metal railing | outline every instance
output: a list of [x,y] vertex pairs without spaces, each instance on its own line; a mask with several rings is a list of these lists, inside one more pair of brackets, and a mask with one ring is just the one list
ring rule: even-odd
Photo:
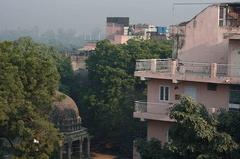
[[147,112],[147,103],[145,102],[135,101],[135,112],[139,112],[144,113],[142,112]]
[[155,71],[160,72],[169,72],[171,67],[171,60],[167,59],[145,59],[141,60],[137,60],[136,63],[136,71],[149,71],[153,70],[153,65],[156,68]]
[[[240,65],[223,64],[209,63],[201,63],[191,62],[179,61],[175,62],[175,66],[174,65],[173,61],[170,59],[147,59],[143,60],[138,60],[136,64],[136,71],[149,71],[163,73],[173,73],[172,70],[176,74],[186,76],[190,75],[192,76],[196,76],[205,78],[209,78],[214,77],[212,78],[232,77],[240,77]],[[175,67],[176,69],[175,71],[171,69]]]
[[136,63],[136,70],[139,71],[150,71],[151,69],[151,61],[148,59],[144,59],[146,60],[137,60]]
[[150,102],[135,101],[135,112],[144,113],[157,114],[164,115],[168,116],[170,112],[170,110],[173,105],[173,103],[169,102],[152,103]]
[[192,74],[200,76],[205,76],[210,77],[211,75],[211,64],[207,63],[201,63],[185,62],[179,62],[177,65],[177,72],[181,74]]
[[226,26],[233,27],[239,27],[240,25],[240,19],[227,19],[226,22]]
[[240,77],[240,65],[236,65],[224,64],[217,64],[217,76],[220,77]]
[[171,70],[171,61],[168,59],[160,59],[156,60],[156,71],[159,72],[170,72]]

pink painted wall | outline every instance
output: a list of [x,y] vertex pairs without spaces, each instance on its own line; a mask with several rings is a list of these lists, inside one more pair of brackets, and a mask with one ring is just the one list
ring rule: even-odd
[[167,143],[168,129],[171,127],[172,123],[170,122],[165,122],[150,120],[148,120],[147,138],[149,141],[151,138],[155,138],[161,141],[163,145],[166,141]]
[[115,35],[113,40],[110,41],[114,44],[123,44],[127,43],[127,42],[129,39],[129,37],[125,35]]
[[85,46],[84,44],[83,50],[92,51],[90,50],[95,50],[96,48],[96,43],[87,42],[86,44],[85,42]]
[[[228,39],[225,35],[233,30],[226,27],[219,27],[218,22],[219,24],[219,5],[214,5],[207,8],[194,18],[190,22],[186,24],[185,29],[185,35],[184,39],[185,39],[183,47],[179,50],[179,54],[178,58],[181,60],[186,61],[213,63],[228,63]],[[234,32],[236,33],[240,33],[240,29],[235,29]]]
[[148,98],[147,97],[148,102],[156,103],[160,103],[159,96],[159,88],[161,85],[165,85],[170,87],[170,102],[175,103],[179,101],[175,100],[175,95],[177,94],[184,95],[184,89],[188,86],[192,86],[196,88],[196,95],[197,97],[196,102],[204,104],[207,108],[226,108],[228,107],[229,95],[229,86],[227,85],[221,84],[217,85],[217,89],[216,91],[212,91],[207,89],[207,83],[190,82],[184,81],[186,82],[181,82],[177,84],[173,84],[171,80],[162,80],[152,79],[148,81],[148,90],[147,94]]
[[228,61],[229,59],[229,63],[235,64],[239,64],[240,62],[240,40],[230,40],[229,43],[229,54],[230,52],[229,56]]
[[[197,96],[196,101],[197,102],[204,104],[207,108],[226,108],[228,107],[229,95],[229,86],[227,85],[223,85],[221,84],[217,85],[217,90],[215,91],[211,91],[207,89],[207,83],[189,82],[181,82],[177,84],[173,84],[171,80],[164,80],[150,79],[148,82],[148,89],[147,93],[148,99],[147,97],[148,102],[154,103],[158,103],[160,102],[159,97],[159,87],[162,86],[169,86],[170,88],[170,102],[175,103],[179,101],[174,99],[176,94],[184,95],[184,88],[187,86],[191,86],[195,87],[197,91],[196,96]],[[153,120],[148,120],[148,134],[147,136],[148,140],[152,138],[156,138],[163,142],[163,143],[167,142],[167,132],[172,123],[172,122],[161,121]],[[151,107],[151,111],[156,112],[154,113],[158,112],[163,108],[160,108],[161,106],[160,104],[158,109],[155,106],[153,111]]]
[[113,23],[107,23],[106,29],[106,33],[107,39],[112,40],[114,40],[114,36],[117,35],[123,35],[124,33],[124,26],[122,25],[117,24]]

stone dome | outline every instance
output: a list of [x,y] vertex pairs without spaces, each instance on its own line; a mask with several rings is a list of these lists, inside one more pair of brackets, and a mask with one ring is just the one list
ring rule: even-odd
[[64,127],[68,127],[71,125],[78,125],[81,123],[81,119],[79,115],[79,111],[77,106],[73,99],[66,95],[60,92],[56,92],[55,98],[55,102],[53,103],[54,107],[50,117],[52,122],[58,127],[61,129]]

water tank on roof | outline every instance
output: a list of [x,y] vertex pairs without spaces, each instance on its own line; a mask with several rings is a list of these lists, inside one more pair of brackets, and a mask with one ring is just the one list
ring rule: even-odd
[[158,27],[157,28],[157,32],[160,34],[166,34],[168,29],[166,28],[168,27],[164,27],[160,26]]

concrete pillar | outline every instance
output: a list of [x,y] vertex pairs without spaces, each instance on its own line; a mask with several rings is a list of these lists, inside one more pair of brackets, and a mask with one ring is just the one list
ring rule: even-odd
[[90,137],[88,135],[87,142],[87,157],[90,158]]
[[68,159],[71,159],[72,153],[72,141],[69,141],[68,144],[68,154],[67,152],[68,156]]
[[211,78],[216,78],[217,74],[217,64],[216,63],[212,63],[211,66]]
[[82,153],[83,149],[82,151],[82,145],[83,143],[81,138],[79,141],[79,159],[82,159],[83,155],[83,151]]
[[156,72],[157,62],[157,60],[155,59],[151,59],[151,70],[152,72]]
[[172,65],[171,70],[172,75],[175,75],[177,67],[177,63],[174,59],[174,61],[172,61]]
[[62,148],[61,146],[59,149],[59,159],[63,159],[63,155]]

